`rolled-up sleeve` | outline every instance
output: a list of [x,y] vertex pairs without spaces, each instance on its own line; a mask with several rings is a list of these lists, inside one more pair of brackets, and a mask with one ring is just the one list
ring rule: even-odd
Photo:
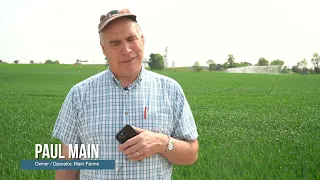
[[72,88],[67,95],[63,103],[55,123],[52,135],[54,138],[58,138],[62,143],[67,144],[79,144],[81,143],[79,133],[77,122],[78,118],[77,117],[78,111],[79,97],[76,88]]
[[172,137],[183,140],[194,140],[198,138],[198,134],[196,124],[191,109],[182,89],[178,84],[176,92],[174,97],[176,98],[174,99],[175,105],[173,107],[174,112],[174,125],[173,130]]

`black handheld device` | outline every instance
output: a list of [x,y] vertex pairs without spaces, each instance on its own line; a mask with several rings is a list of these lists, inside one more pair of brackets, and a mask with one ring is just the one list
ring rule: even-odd
[[133,129],[131,125],[128,124],[124,126],[115,136],[116,139],[122,144],[128,140],[129,139],[139,134]]

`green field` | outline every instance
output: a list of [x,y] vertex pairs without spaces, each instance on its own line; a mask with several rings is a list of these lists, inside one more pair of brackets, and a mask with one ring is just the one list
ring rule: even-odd
[[[180,83],[183,88],[194,114],[198,128],[200,149],[198,162],[192,166],[175,166],[173,179],[312,179],[320,179],[320,75],[310,75],[304,76],[296,74],[267,75],[257,74],[234,74],[211,72],[194,73],[196,72],[166,70],[158,72],[171,77]],[[20,159],[34,159],[34,144],[49,144],[58,142],[51,138],[51,132],[63,100],[71,87],[78,82],[92,75],[105,70],[105,66],[87,66],[77,67],[70,65],[28,65],[0,64],[0,144],[0,179],[54,179],[54,171],[26,171],[20,170]]]

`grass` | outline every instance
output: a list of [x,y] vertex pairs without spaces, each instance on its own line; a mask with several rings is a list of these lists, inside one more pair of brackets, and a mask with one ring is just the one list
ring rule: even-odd
[[[171,77],[177,80],[183,88],[193,112],[198,127],[200,148],[198,161],[192,166],[174,166],[173,179],[320,179],[320,173],[320,102],[320,76],[316,75],[303,76],[295,74],[269,75],[253,74],[236,74],[203,72],[198,73],[183,70],[166,70],[157,72]],[[34,159],[34,144],[41,144],[58,143],[50,137],[56,117],[67,92],[76,83],[96,73],[103,71],[106,67],[100,66],[89,66],[77,67],[70,65],[10,65],[0,64],[0,92],[1,96],[0,113],[0,145],[0,179],[54,179],[54,171],[26,171],[20,170],[20,159]]]

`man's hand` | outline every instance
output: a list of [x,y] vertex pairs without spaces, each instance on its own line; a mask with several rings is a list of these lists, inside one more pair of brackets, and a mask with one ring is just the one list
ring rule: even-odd
[[133,161],[139,161],[154,155],[155,154],[159,153],[163,153],[166,149],[167,141],[168,143],[168,138],[163,134],[154,133],[150,131],[134,127],[133,128],[137,131],[138,135],[128,140],[124,143],[119,146],[119,150],[123,152],[123,153],[127,155],[127,157]]

